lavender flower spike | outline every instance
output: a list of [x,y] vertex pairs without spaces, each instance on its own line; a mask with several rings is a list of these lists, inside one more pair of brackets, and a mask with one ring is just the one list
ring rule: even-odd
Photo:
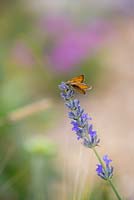
[[[112,160],[107,157],[109,156],[105,155],[103,157],[103,161],[100,157],[95,147],[99,145],[100,140],[97,135],[97,132],[93,129],[93,125],[90,123],[92,119],[88,115],[81,106],[79,100],[74,98],[75,94],[74,87],[73,87],[67,82],[62,82],[59,86],[59,87],[61,91],[61,97],[64,99],[66,107],[69,109],[68,116],[71,120],[72,127],[72,131],[74,131],[77,136],[77,139],[81,139],[84,146],[88,148],[91,148],[96,156],[99,162],[97,165],[96,171],[98,175],[99,176],[103,179],[107,181],[110,185],[118,200],[122,200],[122,199],[113,183],[112,184],[113,168],[110,164]],[[83,79],[82,82],[83,84]]]
[[68,116],[71,120],[71,123],[73,126],[72,130],[76,133],[78,139],[82,139],[83,142],[82,142],[85,147],[91,148],[97,146],[100,141],[98,138],[96,131],[93,131],[93,125],[88,121],[91,121],[91,117],[87,116],[89,115],[85,113],[83,108],[81,108],[79,100],[75,99],[74,98],[74,89],[68,84],[64,82],[62,82],[60,86],[59,84],[59,87],[61,91],[61,97],[64,99],[65,103],[65,104],[69,110]]
[[97,171],[98,177],[99,175],[102,179],[107,180],[112,178],[113,174],[113,168],[114,167],[110,166],[110,162],[112,162],[112,160],[107,157],[109,156],[105,155],[103,156],[103,160],[105,164],[105,166],[104,166],[101,164],[97,164],[96,173]]

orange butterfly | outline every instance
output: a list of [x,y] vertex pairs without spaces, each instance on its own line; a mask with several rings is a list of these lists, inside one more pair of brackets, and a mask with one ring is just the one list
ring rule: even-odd
[[72,86],[75,90],[79,92],[79,93],[86,94],[86,90],[90,89],[93,87],[89,87],[87,84],[83,83],[84,81],[84,75],[80,75],[80,76],[75,77],[70,80],[69,79],[66,83]]

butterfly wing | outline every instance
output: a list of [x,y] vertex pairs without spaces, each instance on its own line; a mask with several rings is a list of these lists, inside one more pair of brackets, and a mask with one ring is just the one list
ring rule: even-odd
[[85,94],[86,94],[86,90],[89,89],[93,88],[91,86],[90,88],[87,84],[83,83],[74,83],[72,84],[71,84],[74,89],[80,93]]
[[84,75],[80,75],[80,76],[75,77],[68,81],[66,82],[71,83],[83,83],[84,81]]
[[73,88],[77,91],[82,94],[86,94],[86,91],[80,88],[76,85],[73,85]]

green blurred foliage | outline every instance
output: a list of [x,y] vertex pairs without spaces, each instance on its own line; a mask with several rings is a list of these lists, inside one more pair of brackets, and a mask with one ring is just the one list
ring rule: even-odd
[[81,199],[82,200],[114,200],[115,198],[114,194],[109,185],[106,181],[100,180],[101,181],[96,181],[94,185],[93,184],[92,189],[91,187],[90,190],[86,184],[86,190],[85,195],[84,193]]
[[[36,25],[38,18],[32,11],[26,7],[26,3],[20,0],[2,0],[0,8],[0,80],[0,157],[1,161],[0,168],[0,200],[27,200],[25,199],[48,200],[55,199],[56,189],[52,186],[60,180],[59,168],[57,170],[57,146],[51,141],[48,142],[45,136],[49,136],[49,133],[56,123],[60,114],[57,105],[57,98],[59,96],[58,84],[62,81],[80,74],[86,74],[86,81],[90,84],[97,84],[102,71],[102,67],[100,63],[99,53],[87,59],[78,65],[81,67],[73,68],[66,73],[57,72],[50,68],[44,55],[44,47],[49,49],[53,43],[46,32],[42,33],[42,36]],[[12,112],[45,98],[53,99],[54,104],[47,109],[17,121],[9,121],[8,117]],[[32,65],[30,66],[22,62],[17,62],[12,56],[12,52],[17,44],[22,42],[32,55],[33,61]],[[96,199],[103,200],[107,199],[111,200],[107,190],[103,190],[100,185],[94,188],[92,194],[90,194],[89,200]],[[36,140],[35,144],[32,139]],[[21,59],[25,61],[25,57]],[[42,136],[41,142],[40,140],[40,136]],[[98,196],[96,191],[99,191]]]

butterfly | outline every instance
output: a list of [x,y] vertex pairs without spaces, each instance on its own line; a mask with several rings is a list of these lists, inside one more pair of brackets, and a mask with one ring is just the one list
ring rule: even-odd
[[92,87],[90,87],[86,84],[84,82],[84,75],[80,75],[80,76],[75,77],[70,80],[69,80],[66,82],[67,84],[72,86],[75,90],[79,92],[79,93],[86,94],[86,90],[92,89]]

